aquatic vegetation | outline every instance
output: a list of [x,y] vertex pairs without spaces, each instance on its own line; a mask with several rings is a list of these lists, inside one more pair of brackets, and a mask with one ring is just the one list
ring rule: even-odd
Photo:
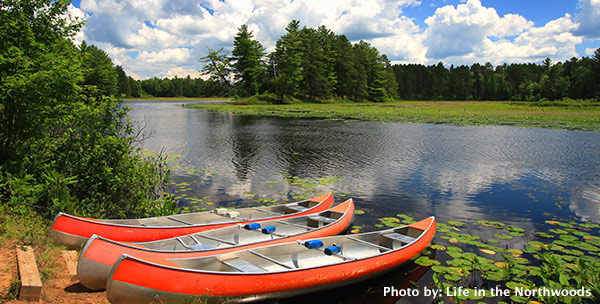
[[481,101],[456,102],[399,101],[384,103],[347,103],[325,104],[310,103],[281,105],[245,105],[223,104],[199,104],[188,106],[194,108],[217,112],[221,112],[245,115],[327,119],[336,120],[354,120],[388,122],[417,123],[429,123],[459,125],[507,125],[549,128],[586,130],[599,130],[600,122],[600,111],[597,105],[592,105],[579,108],[568,108],[552,106],[548,107],[540,107],[530,103],[489,102]]
[[[478,233],[487,234],[499,228],[509,233],[494,233],[495,239],[488,239],[485,243],[478,241],[481,237],[477,235],[455,231],[451,225],[439,222],[436,235],[437,243],[430,246],[432,250],[437,250],[436,263],[422,256],[415,260],[418,265],[431,266],[433,273],[433,283],[435,287],[443,290],[457,288],[476,290],[486,289],[486,292],[452,295],[453,299],[456,303],[467,300],[481,300],[485,298],[494,298],[494,302],[503,303],[597,303],[600,299],[600,230],[600,225],[587,223],[549,221],[545,223],[562,228],[551,228],[546,231],[538,231],[531,233],[520,227],[507,225],[499,222],[479,221],[473,223],[466,223],[463,227],[473,226]],[[514,241],[511,233],[534,239],[521,248],[509,248]],[[572,291],[553,295],[532,292],[541,288]],[[490,293],[492,288],[508,289],[513,291],[505,297]],[[493,246],[488,243],[506,243],[504,247]],[[383,218],[382,222],[394,222],[387,218]],[[571,295],[576,291],[581,291],[575,296]]]

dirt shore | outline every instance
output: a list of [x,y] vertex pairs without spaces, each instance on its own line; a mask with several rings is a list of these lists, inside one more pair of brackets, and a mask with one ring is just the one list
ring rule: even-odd
[[[91,291],[82,286],[79,282],[76,276],[70,276],[66,271],[66,265],[62,257],[58,256],[57,260],[59,268],[65,271],[57,271],[52,274],[50,278],[43,280],[42,294],[40,303],[109,303],[106,297],[106,292]],[[16,252],[14,244],[10,242],[5,242],[0,248],[0,303],[33,303],[25,301],[18,301],[18,286],[16,291],[14,282],[18,279],[18,274],[16,256]]]

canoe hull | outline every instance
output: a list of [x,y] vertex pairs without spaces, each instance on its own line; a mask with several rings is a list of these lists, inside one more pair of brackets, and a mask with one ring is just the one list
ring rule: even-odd
[[299,238],[308,239],[335,235],[344,231],[351,223],[355,208],[352,200],[349,200],[329,210],[340,212],[344,214],[339,220],[325,227],[296,235],[255,243],[228,247],[220,249],[189,251],[162,251],[150,250],[142,248],[136,248],[134,244],[125,244],[105,239],[101,237],[93,236],[86,244],[80,255],[77,274],[78,272],[79,281],[87,288],[93,290],[102,290],[106,288],[107,281],[111,270],[122,254],[126,254],[144,259],[154,259],[158,258],[162,259],[199,257],[226,253],[240,250],[244,250],[262,246],[280,244],[293,241]]
[[[123,255],[112,270],[107,286],[109,300],[113,303],[165,303],[178,302],[185,298],[198,298],[209,302],[220,301],[243,302],[294,296],[343,286],[372,278],[397,268],[424,250],[431,241],[435,232],[435,220],[431,217],[427,223],[423,221],[416,223],[415,227],[425,231],[418,240],[408,246],[372,257],[317,267],[270,273],[235,273],[213,272],[178,268],[175,264],[169,266],[167,261],[156,263]],[[155,281],[151,277],[169,277],[168,281]]]
[[79,217],[61,213],[56,216],[51,227],[49,234],[50,238],[57,243],[62,244],[71,249],[81,249],[90,237],[95,234],[117,241],[134,242],[141,242],[157,240],[184,235],[241,224],[262,220],[275,219],[281,219],[306,215],[322,212],[330,208],[333,203],[333,197],[330,193],[308,200],[318,204],[305,211],[266,218],[256,219],[244,221],[234,221],[218,223],[203,224],[184,226],[166,226],[168,227],[153,226],[122,225],[89,218]]
[[238,296],[225,296],[195,295],[158,290],[119,281],[110,281],[110,291],[107,295],[108,299],[111,303],[124,303],[137,304],[154,303],[158,304],[169,303],[188,303],[187,300],[191,303],[196,303],[195,300],[201,300],[197,303],[247,303],[281,299],[329,290],[357,283],[371,279],[392,271],[401,267],[406,263],[364,276],[324,285],[320,285],[301,289],[295,289],[264,294],[250,294]]

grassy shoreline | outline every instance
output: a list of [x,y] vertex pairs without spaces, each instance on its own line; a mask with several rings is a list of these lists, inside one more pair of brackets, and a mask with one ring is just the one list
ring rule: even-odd
[[543,106],[525,102],[467,101],[396,101],[384,103],[357,103],[353,102],[320,104],[314,103],[305,103],[280,105],[256,104],[251,105],[237,104],[195,104],[188,107],[210,111],[243,115],[324,119],[411,123],[426,123],[470,126],[509,125],[514,126],[577,130],[600,131],[600,105],[566,106]]

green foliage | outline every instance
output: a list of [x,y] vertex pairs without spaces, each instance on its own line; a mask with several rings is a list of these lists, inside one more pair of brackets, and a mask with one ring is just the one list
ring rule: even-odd
[[273,82],[276,88],[274,92],[283,98],[286,95],[296,96],[300,94],[300,85],[303,80],[302,66],[304,51],[303,41],[300,34],[299,21],[293,19],[286,28],[287,34],[283,35],[276,43],[276,49],[271,58],[271,63],[274,67]]
[[575,100],[580,99],[593,99],[600,100],[600,72],[598,59],[584,57],[568,60],[563,63],[559,62],[553,64],[549,59],[539,64],[504,64],[494,68],[489,62],[484,65],[476,63],[470,66],[462,66],[446,68],[441,64],[428,66],[418,64],[410,64],[394,65],[393,68],[398,85],[398,94],[401,99],[416,100],[509,100],[518,101],[561,100],[568,98]]
[[230,85],[230,75],[232,71],[231,64],[230,60],[226,53],[221,53],[223,50],[223,48],[216,50],[208,48],[208,55],[200,58],[200,60],[203,64],[202,73],[205,75],[210,75],[210,79],[223,85]]
[[88,46],[84,40],[79,47],[82,57],[81,71],[83,76],[83,85],[90,85],[95,86],[100,94],[108,96],[114,96],[117,92],[117,77],[121,76],[121,82],[124,74],[119,75],[113,65],[112,61],[106,52],[93,45]]
[[238,29],[238,32],[234,39],[234,48],[232,52],[232,58],[234,61],[233,67],[235,68],[236,78],[238,80],[241,87],[240,93],[244,96],[250,96],[258,93],[262,79],[264,76],[265,70],[263,62],[264,52],[264,47],[256,40],[252,39],[253,35],[251,31],[249,31],[247,25],[245,24]]
[[0,134],[0,198],[7,201],[5,208],[16,215],[24,214],[33,207],[39,213],[51,218],[58,211],[97,217],[125,217],[171,213],[176,210],[176,204],[170,196],[162,194],[170,173],[163,157],[145,157],[134,146],[136,139],[124,108],[119,101],[108,96],[116,93],[117,73],[105,52],[93,46],[82,45],[79,51],[69,40],[81,26],[81,21],[65,19],[69,1],[43,1],[8,1],[7,6],[0,10],[1,31],[0,68]]
[[300,33],[304,48],[302,60],[302,77],[304,81],[303,86],[308,94],[309,98],[320,97],[328,97],[330,93],[328,64],[329,60],[325,57],[324,47],[321,43],[319,34],[316,30],[304,27]]

